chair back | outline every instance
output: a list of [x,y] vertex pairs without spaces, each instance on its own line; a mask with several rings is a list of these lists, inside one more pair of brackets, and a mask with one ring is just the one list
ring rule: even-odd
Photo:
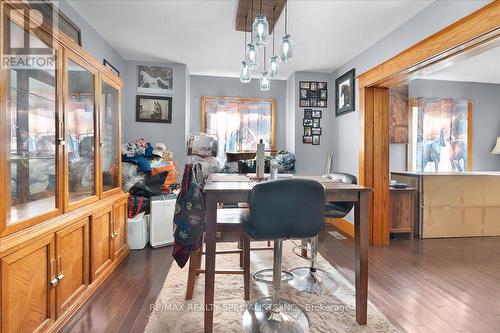
[[269,181],[255,185],[252,189],[249,202],[250,206],[250,219],[252,226],[253,232],[252,236],[256,239],[265,240],[299,238],[309,238],[317,235],[324,223],[325,191],[323,185],[316,181],[305,179],[280,179],[282,180]]

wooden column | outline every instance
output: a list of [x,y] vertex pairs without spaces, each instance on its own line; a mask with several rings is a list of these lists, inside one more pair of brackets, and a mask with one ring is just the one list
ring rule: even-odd
[[360,183],[361,185],[373,188],[373,192],[370,196],[369,201],[370,212],[369,217],[369,239],[371,244],[389,244],[389,214],[390,210],[389,191],[389,90],[386,88],[366,88],[361,90],[360,103],[360,122],[361,126],[360,155]]

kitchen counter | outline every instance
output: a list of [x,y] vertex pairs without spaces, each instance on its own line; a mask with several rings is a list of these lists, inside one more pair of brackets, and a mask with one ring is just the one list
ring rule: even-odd
[[496,171],[475,171],[453,172],[442,172],[438,173],[432,172],[419,172],[401,171],[397,171],[395,172],[391,172],[391,174],[400,175],[424,176],[486,176],[500,176],[500,172]]
[[485,236],[500,236],[500,172],[472,172],[440,173],[418,172],[391,172],[391,179],[405,183],[410,187],[418,188],[418,224],[416,232],[420,238],[458,237]]

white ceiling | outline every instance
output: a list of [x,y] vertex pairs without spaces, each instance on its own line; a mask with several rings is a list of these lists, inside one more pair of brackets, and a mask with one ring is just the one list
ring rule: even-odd
[[[235,77],[239,75],[239,65],[243,57],[244,33],[235,31],[235,20],[238,0],[206,0],[126,1],[106,0],[94,1],[68,0],[71,6],[91,25],[127,60],[186,63],[191,74],[204,75],[229,76]],[[280,66],[280,78],[285,79],[295,71],[332,72],[349,60],[366,49],[430,4],[433,1],[387,1],[289,0],[289,31],[294,41],[294,62]],[[276,47],[283,32],[283,14],[277,24]]]
[[419,79],[440,80],[452,81],[473,82],[500,84],[500,46],[496,47],[484,52],[466,59],[452,62],[446,67],[421,76]]

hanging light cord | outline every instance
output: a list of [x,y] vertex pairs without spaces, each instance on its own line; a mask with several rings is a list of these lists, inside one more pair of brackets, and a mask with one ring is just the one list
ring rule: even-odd
[[285,6],[285,36],[287,33],[287,19],[288,13],[287,15],[288,9],[288,0]]
[[275,10],[276,6],[273,7],[272,24],[273,44],[273,56],[275,56]]
[[[244,35],[244,58],[246,54],[247,36],[247,32],[245,28]],[[248,15],[246,15],[245,18],[245,25],[247,24],[248,20],[247,21]]]
[[262,0],[260,0],[260,7],[259,12],[262,16]]
[[263,60],[264,66],[264,72],[265,72],[267,68],[266,65],[266,49],[267,47],[262,48],[265,50],[263,50],[264,52],[264,62]]

